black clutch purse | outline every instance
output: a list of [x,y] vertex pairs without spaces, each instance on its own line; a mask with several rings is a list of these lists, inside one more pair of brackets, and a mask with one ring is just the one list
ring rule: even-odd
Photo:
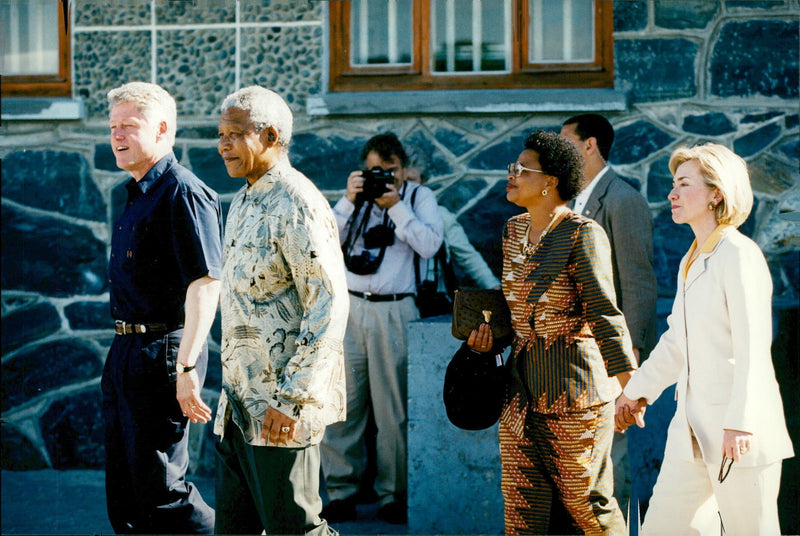
[[472,330],[477,328],[481,323],[487,323],[491,328],[494,340],[494,348],[500,348],[509,345],[514,337],[511,322],[511,314],[502,291],[498,289],[460,289],[455,292],[453,308],[453,315],[451,332],[454,337],[461,340],[467,340]]
[[507,371],[501,353],[481,353],[471,350],[464,342],[453,357],[446,370],[443,391],[443,400],[449,421],[459,428],[467,430],[482,430],[494,425],[498,420],[502,412],[507,382]]

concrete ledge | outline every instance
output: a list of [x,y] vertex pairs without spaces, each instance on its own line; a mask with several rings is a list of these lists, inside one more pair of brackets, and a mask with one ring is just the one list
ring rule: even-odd
[[609,88],[590,89],[514,89],[360,92],[329,93],[308,98],[306,112],[311,116],[411,114],[455,113],[462,114],[483,114],[537,112],[599,112],[624,111],[628,109],[627,93]]
[[17,97],[3,97],[2,101],[1,116],[2,121],[27,120],[76,120],[83,119],[85,115],[84,100],[72,98],[39,98]]
[[408,470],[409,530],[411,534],[502,534],[504,529],[502,496],[500,485],[501,470],[497,426],[478,432],[465,431],[454,427],[447,418],[442,399],[443,380],[447,365],[461,343],[450,335],[451,316],[444,316],[412,322],[409,326],[408,391]]

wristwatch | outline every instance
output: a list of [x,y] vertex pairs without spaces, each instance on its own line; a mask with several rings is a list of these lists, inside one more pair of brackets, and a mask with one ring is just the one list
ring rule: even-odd
[[188,373],[196,368],[196,365],[188,366],[183,364],[177,361],[176,366],[176,370],[178,374]]

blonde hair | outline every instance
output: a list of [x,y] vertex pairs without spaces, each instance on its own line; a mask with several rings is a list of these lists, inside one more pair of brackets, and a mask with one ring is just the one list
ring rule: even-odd
[[729,224],[737,227],[745,221],[751,212],[753,204],[753,195],[746,163],[742,158],[723,145],[711,143],[691,147],[681,147],[672,152],[669,162],[669,168],[673,176],[680,165],[688,161],[696,161],[707,187],[719,190],[723,200],[715,206],[715,217],[718,224]]
[[156,122],[165,121],[167,125],[167,137],[170,147],[174,146],[177,127],[177,113],[175,100],[166,90],[155,84],[137,81],[128,83],[113,89],[107,93],[109,108],[125,103],[135,103],[138,111],[147,117],[151,121]]

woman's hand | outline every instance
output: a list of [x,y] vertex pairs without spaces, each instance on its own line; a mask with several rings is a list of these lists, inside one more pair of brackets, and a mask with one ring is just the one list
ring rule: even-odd
[[739,462],[740,456],[750,451],[752,434],[751,433],[737,430],[724,429],[724,433],[722,446],[723,456],[734,460],[734,462]]
[[467,341],[469,348],[477,352],[486,353],[491,351],[493,347],[493,335],[489,324],[483,323],[478,326],[478,329],[473,329]]
[[641,428],[645,427],[644,416],[647,405],[646,399],[641,398],[635,401],[629,398],[624,393],[619,396],[616,403],[615,422],[615,431],[621,433],[625,432],[630,425],[634,423]]

